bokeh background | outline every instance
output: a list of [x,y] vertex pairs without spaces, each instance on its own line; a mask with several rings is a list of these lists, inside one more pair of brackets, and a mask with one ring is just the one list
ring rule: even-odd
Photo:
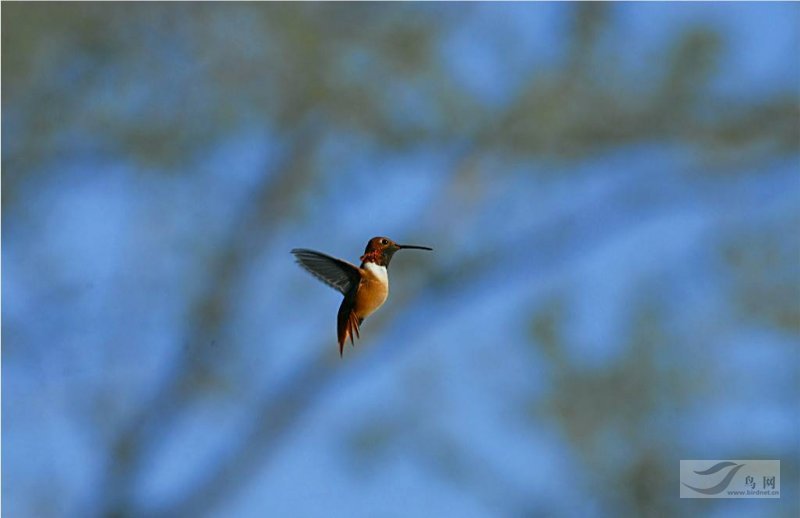
[[[7,517],[94,516],[800,516],[800,7],[796,4],[2,4],[2,424],[2,503]],[[400,252],[393,261],[391,299],[362,326],[362,339],[338,358],[334,320],[341,297],[294,265],[289,249],[308,246],[354,262],[374,234],[435,247],[435,253]],[[679,500],[679,459],[781,459],[781,500]]]

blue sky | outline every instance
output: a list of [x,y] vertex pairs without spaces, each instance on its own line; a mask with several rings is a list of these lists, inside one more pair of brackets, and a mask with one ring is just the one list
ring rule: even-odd
[[[289,212],[253,240],[229,302],[230,320],[218,338],[208,338],[214,372],[143,459],[143,475],[131,490],[145,510],[156,509],[191,487],[240,441],[262,395],[273,393],[324,346],[336,353],[333,329],[340,296],[295,267],[288,251],[295,247],[315,248],[354,262],[373,234],[435,247],[434,254],[398,254],[392,264],[392,294],[386,307],[364,324],[357,349],[347,348],[333,375],[270,457],[263,458],[215,511],[229,516],[430,515],[486,516],[534,510],[562,516],[635,513],[628,484],[638,464],[654,456],[676,469],[659,475],[666,501],[677,496],[678,460],[694,458],[780,458],[784,463],[784,499],[766,512],[761,502],[670,503],[669,509],[712,514],[793,513],[797,510],[798,394],[800,379],[797,326],[780,327],[755,308],[742,307],[740,289],[751,289],[772,304],[785,284],[798,287],[798,271],[781,258],[796,256],[800,192],[797,151],[737,166],[726,174],[698,149],[676,139],[637,142],[568,161],[483,156],[472,168],[454,172],[461,142],[420,141],[407,148],[387,149],[359,133],[343,131],[327,137],[311,160],[316,173]],[[3,294],[3,502],[11,516],[69,516],[92,512],[99,500],[114,426],[150,397],[190,334],[191,300],[213,283],[204,265],[240,227],[238,216],[289,140],[276,123],[245,114],[224,135],[196,151],[179,172],[133,160],[133,145],[114,134],[61,127],[62,158],[40,165],[13,201],[4,201]],[[646,4],[613,4],[613,21],[593,51],[603,58],[595,80],[613,82],[618,69],[647,85],[660,80],[666,48],[683,32],[700,27],[717,31],[722,50],[704,101],[734,109],[782,95],[797,99],[800,77],[798,7],[791,4]],[[544,78],[566,59],[571,6],[563,4],[477,4],[458,14],[437,47],[446,74],[478,99],[490,114],[500,112],[529,78]],[[109,87],[89,108],[133,120],[187,105],[199,114],[209,110],[202,93],[170,90],[155,98],[141,61],[104,68]],[[204,77],[207,63],[184,61],[192,45],[162,46],[157,30],[146,42],[176,67],[166,77],[180,86]],[[234,11],[213,30],[236,40],[243,53],[259,51],[245,13]],[[401,92],[392,108],[413,121],[435,116],[424,90]],[[53,94],[71,100],[74,77],[94,74],[91,64],[68,73],[43,63],[41,77],[56,81]],[[4,98],[3,134],[12,133],[27,112]],[[570,405],[595,428],[578,440],[568,428]],[[557,351],[534,329],[537,317],[556,324]],[[3,146],[5,176],[14,175],[16,142],[11,136]],[[726,260],[725,251],[746,248],[742,265]],[[615,398],[593,400],[605,387]],[[242,92],[225,92],[235,106]],[[754,261],[757,274],[738,271]],[[420,8],[419,17],[443,14]],[[49,499],[35,498],[47,486]]]

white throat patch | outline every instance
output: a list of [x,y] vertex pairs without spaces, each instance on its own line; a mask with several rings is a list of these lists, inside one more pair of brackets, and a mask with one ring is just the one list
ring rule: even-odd
[[370,262],[365,262],[365,269],[371,273],[382,282],[388,285],[388,275],[386,267]]

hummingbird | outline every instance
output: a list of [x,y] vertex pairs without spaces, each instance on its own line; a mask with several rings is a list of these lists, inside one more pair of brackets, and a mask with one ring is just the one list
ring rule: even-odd
[[291,250],[298,264],[321,281],[343,294],[344,298],[339,309],[337,319],[337,333],[340,355],[342,357],[344,344],[348,338],[354,346],[354,335],[360,339],[360,326],[365,318],[381,307],[388,297],[389,287],[387,268],[393,256],[398,250],[407,249],[434,250],[430,247],[414,245],[400,245],[386,237],[379,236],[369,240],[364,253],[360,258],[362,264],[358,267],[351,263],[314,250],[299,248]]

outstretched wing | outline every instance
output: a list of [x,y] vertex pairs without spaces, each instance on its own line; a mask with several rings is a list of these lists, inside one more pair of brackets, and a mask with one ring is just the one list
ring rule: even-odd
[[360,282],[360,275],[358,267],[350,263],[327,255],[316,251],[305,249],[294,249],[290,251],[295,257],[298,264],[320,280],[345,295]]

